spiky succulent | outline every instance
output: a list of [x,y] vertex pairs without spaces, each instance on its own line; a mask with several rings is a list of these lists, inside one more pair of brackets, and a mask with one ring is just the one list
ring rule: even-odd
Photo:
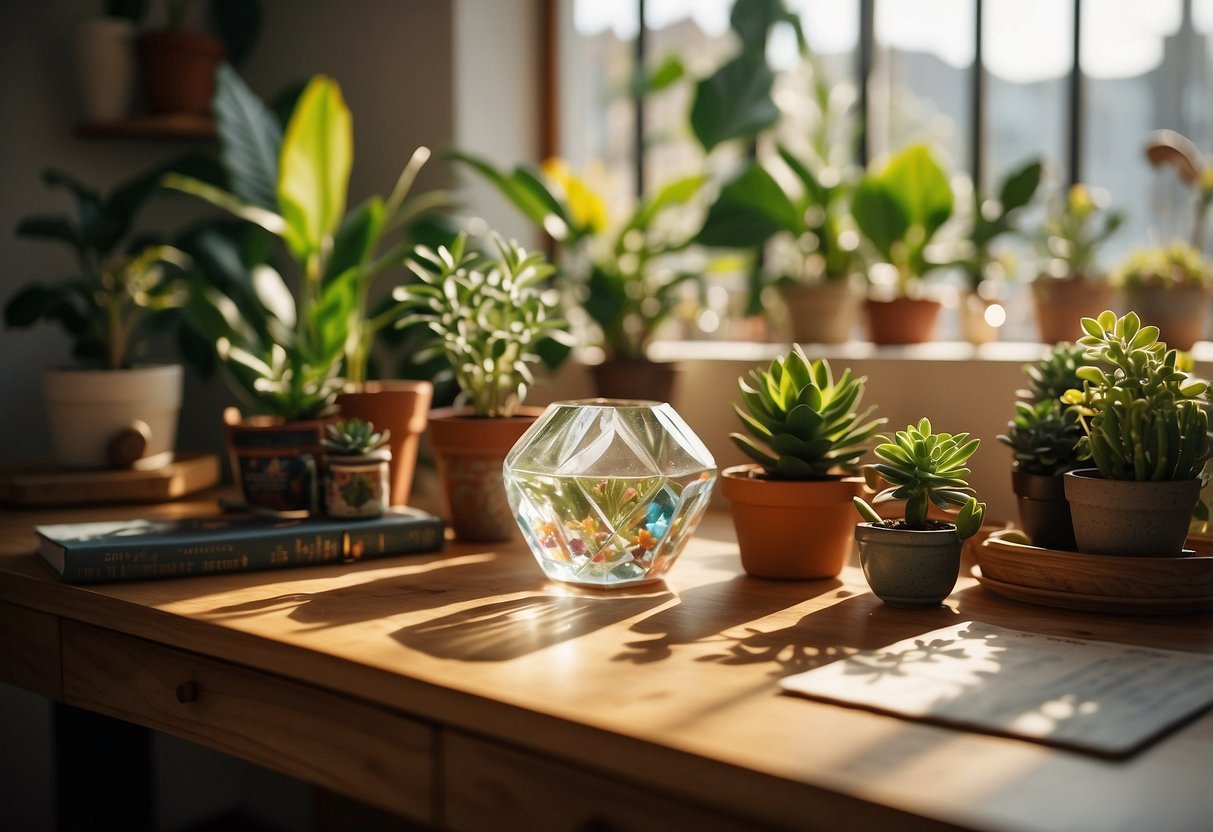
[[[917,424],[898,431],[874,449],[875,455],[882,461],[865,467],[865,477],[871,486],[881,481],[890,485],[876,495],[874,502],[905,500],[904,527],[914,530],[927,529],[927,512],[931,503],[940,508],[962,507],[955,521],[956,535],[964,540],[980,530],[986,504],[977,502],[974,490],[966,482],[971,472],[966,463],[979,446],[980,440],[965,433],[934,433],[928,419],[924,417]],[[861,515],[873,523],[884,522],[878,513],[861,498],[855,497],[854,502]]]
[[1119,318],[1108,309],[1095,318],[1083,318],[1081,324],[1087,335],[1078,342],[1086,348],[1086,358],[1110,369],[1092,366],[1078,370],[1084,386],[1066,392],[1063,401],[1074,406],[1086,433],[1079,446],[1080,458],[1092,460],[1105,478],[1144,481],[1171,481],[1197,478],[1209,454],[1208,418],[1202,404],[1207,403],[1208,383],[1191,377],[1177,367],[1177,351],[1167,349],[1156,326],[1143,326],[1135,311]]
[[729,437],[773,478],[797,480],[823,478],[836,468],[852,472],[867,449],[868,441],[885,419],[868,420],[874,406],[859,414],[858,409],[866,379],[853,377],[848,368],[836,382],[826,359],[809,361],[798,344],[789,353],[772,361],[767,369],[754,369],[749,374],[750,383],[743,377],[738,381],[745,409],[734,403],[734,409],[751,436],[735,433]]
[[372,423],[359,419],[350,419],[328,425],[323,443],[331,454],[345,456],[364,456],[374,453],[386,445],[390,437],[390,430],[376,431]]
[[1017,469],[1026,473],[1059,476],[1082,465],[1076,446],[1085,435],[1075,412],[1061,403],[1061,396],[1068,390],[1081,385],[1078,369],[1089,364],[1083,347],[1063,341],[1054,346],[1046,357],[1023,368],[1030,384],[1028,389],[1017,391],[1022,400],[1016,402],[1016,415],[1008,424],[1007,433],[996,437],[1012,449]]

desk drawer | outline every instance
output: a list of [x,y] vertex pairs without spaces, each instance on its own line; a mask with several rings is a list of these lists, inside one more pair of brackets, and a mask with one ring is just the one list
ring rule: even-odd
[[11,684],[58,701],[62,696],[60,661],[59,622],[55,616],[0,602],[0,682]]
[[449,731],[443,737],[443,827],[457,830],[525,829],[529,832],[620,832],[642,830],[694,829],[698,832],[753,832],[754,827],[704,807],[660,795],[662,772],[654,772],[652,787],[557,761]]
[[83,624],[63,622],[63,696],[67,703],[163,731],[321,786],[405,817],[432,823],[435,728],[350,699],[277,677]]

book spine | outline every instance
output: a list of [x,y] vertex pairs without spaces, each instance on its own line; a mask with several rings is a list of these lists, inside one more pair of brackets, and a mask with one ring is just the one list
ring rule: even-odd
[[345,556],[343,532],[292,529],[282,535],[257,538],[237,538],[195,543],[148,545],[113,550],[102,553],[66,553],[62,579],[74,583],[113,582],[224,573],[342,562]]
[[431,552],[441,550],[444,544],[444,526],[442,520],[435,517],[404,525],[384,527],[367,526],[362,528],[355,526],[347,530],[346,551],[346,561],[350,562],[388,555]]

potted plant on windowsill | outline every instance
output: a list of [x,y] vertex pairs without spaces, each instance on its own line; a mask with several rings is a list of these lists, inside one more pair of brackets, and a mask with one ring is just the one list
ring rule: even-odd
[[[255,414],[285,422],[310,421],[339,404],[342,415],[372,421],[391,435],[391,492],[394,505],[408,503],[418,447],[432,395],[429,381],[384,381],[367,379],[374,337],[394,319],[390,310],[372,307],[372,282],[389,268],[401,267],[416,241],[416,224],[447,204],[446,194],[435,191],[409,199],[411,186],[430,153],[423,147],[414,152],[386,199],[376,194],[346,213],[346,201],[352,165],[352,118],[336,81],[322,76],[312,78],[297,101],[284,131],[264,103],[247,88],[230,66],[219,71],[215,108],[221,155],[231,184],[231,192],[185,177],[170,177],[169,186],[206,199],[249,224],[234,247],[210,224],[192,237],[196,260],[211,270],[199,283],[189,310],[195,327],[211,345],[220,344],[221,358]],[[298,276],[297,300],[268,260],[266,235],[279,240]],[[312,425],[318,443],[324,424]],[[234,307],[242,314],[234,320],[228,311]]]
[[1041,341],[1048,344],[1069,340],[1080,334],[1073,323],[1084,317],[1093,317],[1101,310],[1110,306],[1114,296],[1114,290],[1096,261],[1099,249],[1119,228],[1124,218],[1122,212],[1107,210],[1107,193],[1075,183],[1068,191],[1061,205],[1054,205],[1036,237],[1037,247],[1045,258],[1044,267],[1032,284],[1037,319]]
[[472,168],[491,183],[533,222],[554,238],[566,255],[558,275],[571,295],[571,303],[581,309],[595,328],[605,358],[592,368],[598,395],[609,398],[639,398],[670,401],[677,372],[672,364],[652,361],[647,353],[652,340],[677,307],[685,288],[700,282],[702,268],[679,268],[677,258],[692,244],[691,236],[666,229],[669,213],[693,200],[706,178],[698,174],[671,181],[639,203],[622,224],[610,227],[604,198],[559,160],[549,160],[539,172],[520,167],[508,173],[471,154],[451,153],[453,159]]
[[1033,160],[1010,172],[997,188],[997,195],[984,197],[972,188],[972,201],[967,213],[968,231],[961,243],[959,256],[954,265],[960,266],[966,284],[960,312],[961,332],[967,342],[977,345],[997,340],[998,325],[990,320],[988,309],[997,301],[1001,285],[1006,279],[1005,258],[993,254],[992,247],[998,239],[1015,232],[1018,216],[1031,201],[1039,186],[1043,169],[1041,161]]
[[1065,488],[1071,507],[1078,551],[1101,554],[1175,557],[1181,553],[1202,484],[1201,473],[1209,453],[1208,420],[1206,409],[1208,382],[1194,379],[1177,367],[1177,352],[1159,340],[1157,326],[1143,326],[1135,311],[1118,318],[1108,309],[1095,318],[1081,319],[1086,334],[1078,343],[1087,349],[1086,358],[1097,365],[1078,370],[1084,387],[1067,391],[1064,401],[1076,407],[1086,436],[1080,442],[1080,456],[1097,467],[1066,473]]
[[467,249],[467,236],[460,234],[449,249],[417,247],[409,264],[419,280],[394,289],[399,326],[425,325],[432,332],[432,343],[428,350],[445,354],[460,390],[455,407],[436,410],[430,413],[429,432],[446,492],[447,512],[458,539],[490,542],[510,539],[519,533],[504,488],[503,467],[505,456],[541,411],[521,408],[533,376],[531,367],[540,360],[536,350],[544,339],[568,341],[564,321],[557,317],[556,291],[544,289],[544,283],[555,271],[539,252],[530,252],[493,234],[496,255],[480,255]]
[[130,237],[135,218],[168,168],[203,173],[207,165],[201,159],[186,157],[130,179],[105,195],[59,170],[47,169],[42,177],[47,186],[67,189],[75,199],[76,215],[37,215],[24,218],[16,229],[17,236],[65,243],[77,261],[77,275],[56,283],[32,283],[13,295],[5,306],[5,325],[22,328],[43,321],[61,325],[72,342],[72,356],[79,368],[46,369],[44,383],[55,460],[67,467],[156,467],[172,460],[182,393],[182,367],[178,364],[145,364],[149,336],[185,298],[180,269],[187,261],[180,251],[168,245]]
[[[882,168],[870,170],[859,183],[852,200],[852,212],[859,230],[894,279],[886,286],[874,285],[866,305],[871,340],[878,344],[912,344],[933,340],[941,302],[923,295],[922,279],[939,264],[928,261],[927,251],[935,235],[953,213],[953,194],[945,172],[925,145],[911,145],[892,157]],[[883,298],[876,293],[882,289],[887,294]]]
[[1213,280],[1209,267],[1198,249],[1181,242],[1175,242],[1171,246],[1140,249],[1131,252],[1124,263],[1112,276],[1112,283],[1119,289],[1125,308],[1135,310],[1142,322],[1159,327],[1161,340],[1180,351],[1188,351],[1204,335]]
[[766,370],[758,369],[738,380],[744,407],[733,405],[748,434],[732,433],[731,440],[757,463],[731,467],[722,472],[722,493],[730,500],[742,564],[748,574],[758,577],[782,579],[830,578],[840,573],[851,555],[853,524],[850,501],[861,493],[863,481],[853,475],[869,440],[884,419],[868,419],[875,407],[858,412],[866,379],[853,377],[848,368],[836,382],[826,360],[809,361],[798,344],[785,356],[774,360]]
[[1063,342],[1054,346],[1046,358],[1024,367],[1029,379],[1029,388],[1019,391],[1015,417],[1008,425],[1007,433],[997,438],[1013,451],[1012,487],[1017,499],[1020,522],[1035,546],[1059,550],[1073,550],[1075,543],[1069,505],[1065,497],[1064,474],[1082,467],[1077,447],[1084,434],[1075,410],[1062,404],[1061,396],[1082,383],[1076,372],[1088,363],[1084,357],[1085,349],[1072,343]]
[[[967,434],[933,433],[931,423],[924,417],[919,423],[898,431],[873,450],[881,462],[863,468],[870,485],[882,480],[891,485],[876,495],[875,501],[905,500],[905,512],[903,520],[884,519],[863,498],[854,497],[854,504],[865,521],[855,527],[862,569],[873,592],[891,607],[936,607],[951,593],[959,574],[960,558],[964,540],[980,531],[986,504],[978,502],[967,480],[971,472],[966,464],[981,442]],[[929,505],[944,509],[960,507],[954,523],[926,519]]]

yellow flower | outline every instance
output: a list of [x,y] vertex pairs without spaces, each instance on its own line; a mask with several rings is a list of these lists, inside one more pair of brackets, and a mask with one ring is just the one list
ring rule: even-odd
[[564,191],[571,222],[579,229],[587,228],[593,233],[600,233],[605,230],[608,221],[605,203],[601,196],[590,188],[584,180],[572,173],[564,159],[552,157],[542,164],[543,172]]

